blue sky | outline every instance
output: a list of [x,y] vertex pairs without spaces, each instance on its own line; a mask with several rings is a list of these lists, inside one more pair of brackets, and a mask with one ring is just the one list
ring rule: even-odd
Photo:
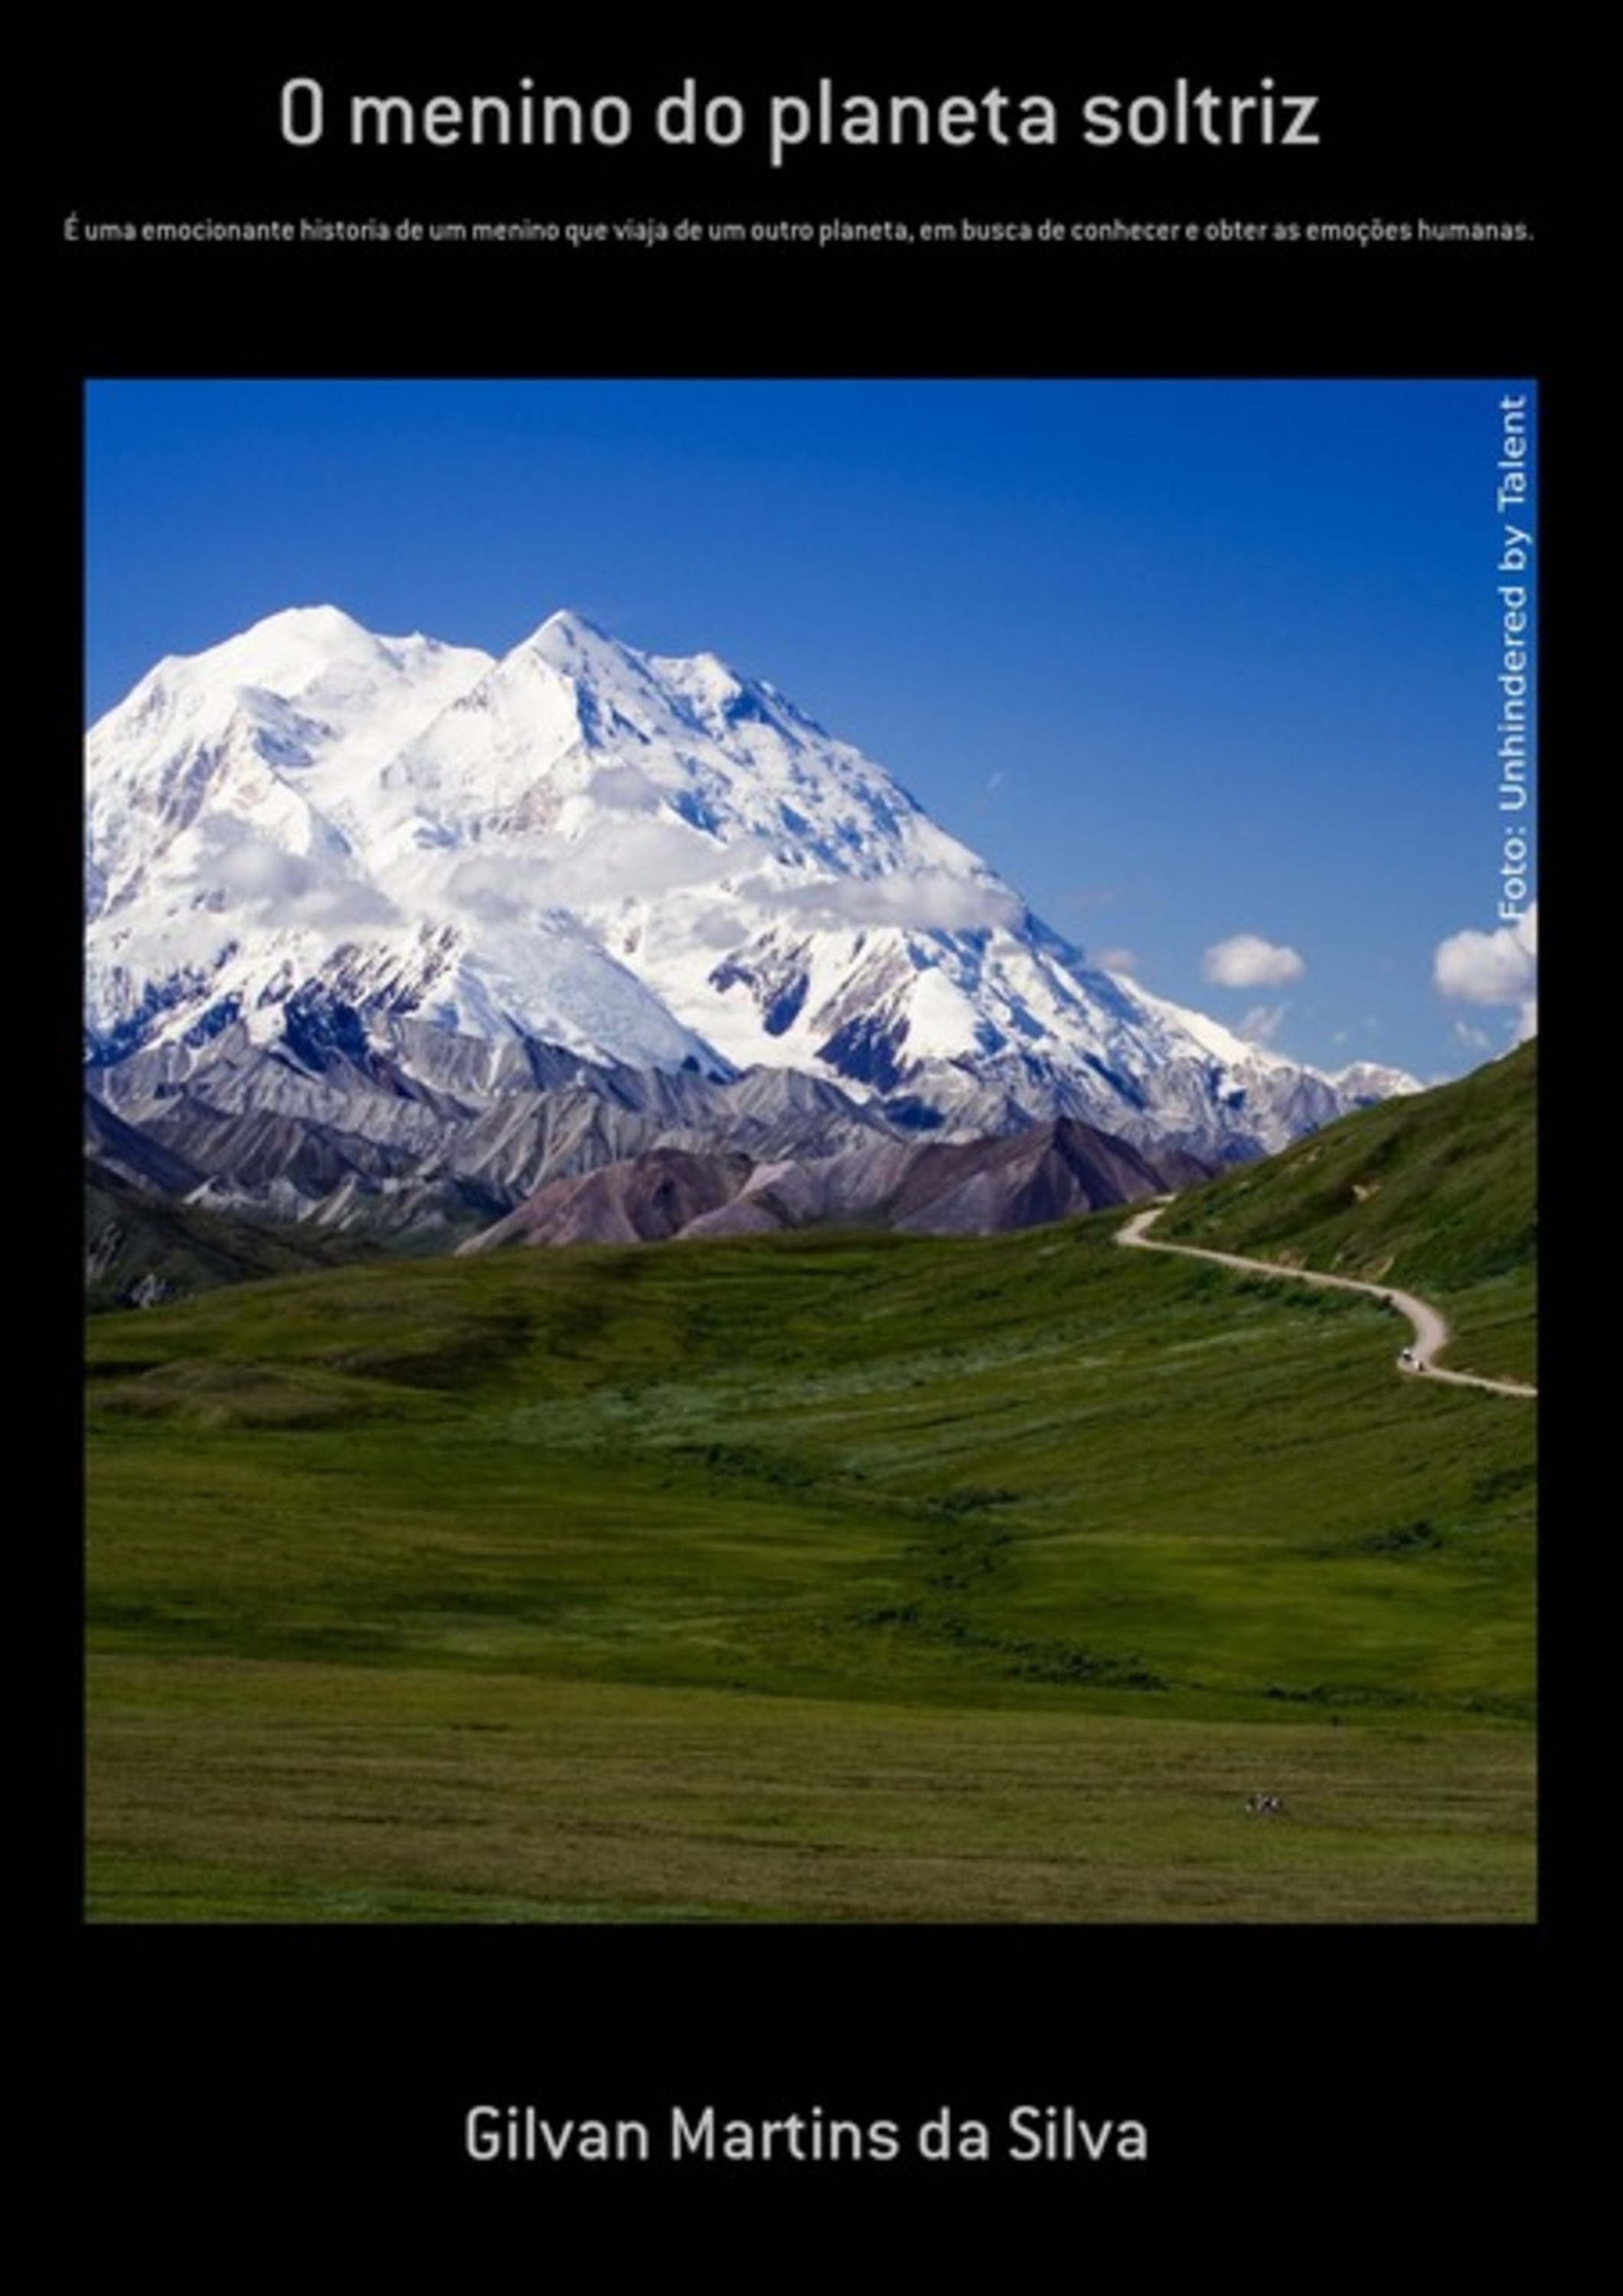
[[1497,808],[1502,523],[1494,497],[1504,381],[93,382],[87,396],[87,714],[94,719],[163,653],[197,652],[283,606],[332,602],[372,627],[503,650],[565,604],[642,649],[713,652],[779,688],[894,773],[940,821],[1009,876],[1050,923],[1150,988],[1323,1067],[1377,1058],[1429,1079],[1462,1071],[1512,1041],[1528,985],[1525,954],[1495,935],[1505,823]]

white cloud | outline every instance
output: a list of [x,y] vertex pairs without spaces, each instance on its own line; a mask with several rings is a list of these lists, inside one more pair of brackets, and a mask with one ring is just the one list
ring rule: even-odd
[[684,928],[692,941],[702,946],[721,951],[736,948],[744,934],[737,908],[720,903],[690,912]]
[[1489,932],[1467,928],[1439,943],[1434,956],[1434,982],[1440,994],[1454,1000],[1480,1006],[1510,1006],[1516,1009],[1518,1042],[1536,1033],[1536,903],[1515,922]]
[[[635,811],[594,826],[573,845],[550,847],[543,858],[486,853],[457,858],[443,882],[443,895],[449,906],[492,924],[512,923],[548,908],[577,911],[684,893],[692,896],[701,939],[725,947],[740,938],[739,911],[758,905],[812,926],[844,931],[869,925],[970,932],[1017,924],[1024,911],[1017,896],[1005,886],[937,868],[865,878],[792,879],[766,839],[751,835],[721,844],[671,818],[639,817]],[[614,769],[609,790],[618,806],[636,807],[641,775]],[[732,906],[732,922],[722,931],[723,903]]]
[[1203,958],[1204,977],[1209,981],[1228,988],[1278,988],[1301,977],[1306,969],[1304,960],[1291,947],[1270,943],[1253,933],[1240,933],[1207,948]]
[[1141,962],[1136,953],[1128,947],[1113,946],[1089,951],[1089,962],[1100,971],[1137,978]]
[[[627,898],[658,899],[674,891],[715,885],[731,873],[770,853],[761,840],[739,840],[724,849],[677,821],[632,816],[597,824],[574,845],[549,847],[544,857],[480,853],[457,861],[445,882],[445,896],[454,909],[465,910],[488,923],[515,921],[546,909],[580,909],[620,902]],[[614,781],[617,803],[635,803],[635,783],[630,775]]]
[[777,906],[801,914],[812,925],[837,930],[852,925],[886,925],[919,930],[976,931],[1017,924],[1022,913],[1021,902],[1008,888],[960,877],[943,870],[923,870],[869,878],[825,880],[802,886],[769,885],[765,880],[745,881],[737,888],[742,898],[758,894]]
[[660,793],[649,777],[633,763],[600,767],[593,775],[586,793],[593,803],[633,812],[652,813],[659,804]]
[[1278,1032],[1285,1017],[1286,1008],[1283,1004],[1253,1006],[1244,1014],[1237,1026],[1235,1033],[1247,1041],[1265,1045],[1270,1044]]
[[370,882],[346,875],[329,860],[324,866],[260,837],[251,826],[216,814],[200,823],[198,845],[201,865],[212,880],[213,908],[246,910],[274,924],[310,925],[338,933],[397,922],[399,914],[392,903]]

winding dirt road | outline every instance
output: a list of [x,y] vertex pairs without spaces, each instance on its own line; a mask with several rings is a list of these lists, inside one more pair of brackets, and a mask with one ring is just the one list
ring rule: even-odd
[[1240,1271],[1296,1280],[1325,1288],[1334,1288],[1366,1294],[1400,1311],[1413,1326],[1414,1342],[1397,1357],[1398,1368],[1408,1374],[1422,1374],[1445,1382],[1519,1398],[1536,1398],[1536,1387],[1517,1382],[1491,1379],[1439,1368],[1434,1359],[1447,1343],[1451,1334],[1446,1320],[1435,1308],[1417,1296],[1392,1287],[1150,1238],[1146,1231],[1172,1199],[1163,1196],[1133,1217],[1116,1234],[1121,1244],[1196,1258]]

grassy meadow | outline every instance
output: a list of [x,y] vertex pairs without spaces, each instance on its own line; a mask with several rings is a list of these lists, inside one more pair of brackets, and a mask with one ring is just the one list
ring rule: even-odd
[[[831,1234],[375,1265],[242,1285],[153,1310],[94,1317],[88,1335],[87,1915],[99,1922],[1517,1922],[1534,1915],[1534,1408],[1397,1375],[1402,1329],[1375,1302],[1116,1248],[1108,1214],[1012,1236],[953,1241]],[[1460,1368],[1530,1362],[1531,1286],[1512,1268],[1459,1285]],[[1283,1797],[1280,1816],[1247,1814],[1253,1790]]]

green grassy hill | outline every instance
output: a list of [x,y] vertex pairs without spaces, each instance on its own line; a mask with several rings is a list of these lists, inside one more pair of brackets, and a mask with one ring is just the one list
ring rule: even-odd
[[1457,1336],[1446,1359],[1453,1368],[1531,1380],[1535,1372],[1536,1042],[1529,1042],[1504,1059],[1432,1092],[1388,1102],[1346,1118],[1262,1164],[1248,1166],[1181,1197],[1157,1224],[1158,1237],[1404,1286],[1432,1298],[1446,1313]]
[[[1531,1917],[1534,1414],[1527,1405],[1397,1377],[1388,1319],[1374,1303],[1116,1249],[1109,1214],[1041,1231],[962,1242],[830,1234],[385,1266],[254,1285],[92,1324],[88,1471],[90,1913],[96,1919],[1518,1920]],[[1253,1789],[1284,1796],[1279,1819],[1247,1816]]]

